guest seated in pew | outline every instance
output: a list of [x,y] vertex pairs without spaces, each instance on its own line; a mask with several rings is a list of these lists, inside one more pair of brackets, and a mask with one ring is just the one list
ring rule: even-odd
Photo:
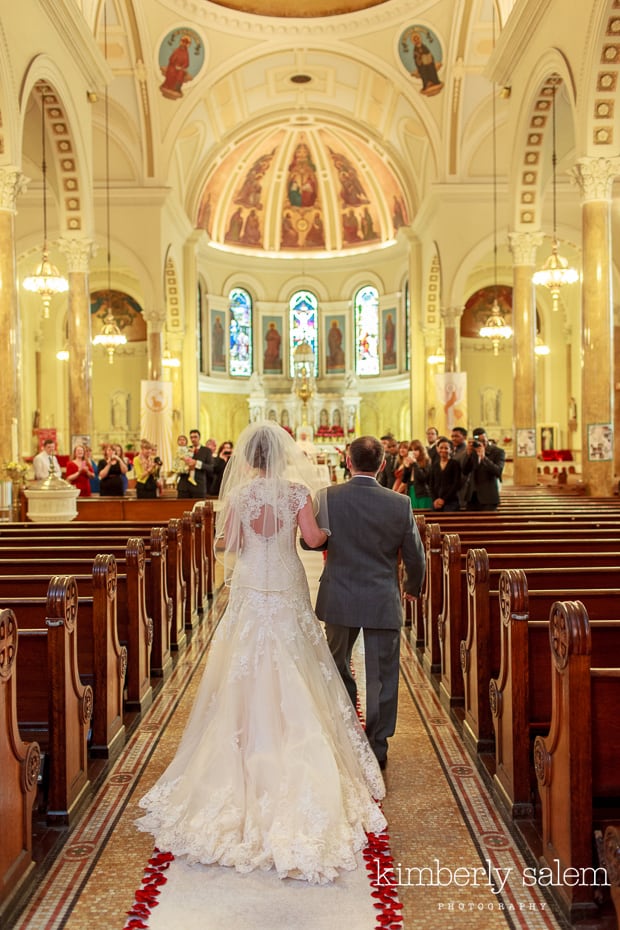
[[455,511],[460,510],[459,491],[461,486],[462,474],[459,464],[452,457],[452,443],[447,437],[441,436],[436,443],[437,457],[431,464],[429,478],[429,484],[433,500],[433,510],[448,511]]
[[75,487],[79,489],[79,496],[87,497],[91,496],[91,481],[95,476],[94,470],[86,456],[86,451],[83,445],[79,444],[74,447],[72,458],[67,464],[65,479]]
[[467,487],[467,504],[466,509],[478,511],[495,510],[499,507],[500,499],[499,487],[505,462],[505,454],[504,450],[495,445],[490,444],[485,429],[481,427],[473,430],[473,439],[468,442],[469,453],[462,465],[463,475],[470,475]]

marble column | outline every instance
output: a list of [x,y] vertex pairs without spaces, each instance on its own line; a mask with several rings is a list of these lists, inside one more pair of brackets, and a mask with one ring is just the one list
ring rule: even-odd
[[444,372],[456,372],[460,370],[460,322],[464,307],[449,307],[441,309],[441,314],[444,324],[444,353],[445,357],[444,368]]
[[587,158],[579,159],[572,172],[582,195],[582,244],[583,250],[581,324],[582,386],[582,477],[587,493],[593,496],[610,496],[613,490],[614,478],[614,436],[613,353],[613,310],[611,232],[611,201],[613,180],[620,174],[620,158]]
[[543,240],[542,232],[514,232],[509,234],[509,243],[513,258],[513,298],[512,317],[513,339],[513,414],[514,484],[518,486],[535,486],[537,481],[536,443],[522,441],[527,436],[529,440],[536,435],[536,381],[535,366],[536,306],[532,279],[536,264],[536,250]]
[[152,309],[144,311],[143,315],[147,325],[147,345],[148,357],[147,380],[158,381],[163,381],[163,368],[162,364],[163,354],[163,330],[166,318],[166,314],[165,310],[155,310]]
[[15,166],[0,167],[0,331],[4,334],[0,344],[0,395],[2,399],[0,406],[0,462],[17,461],[19,456],[20,403],[19,386],[22,360],[21,355],[17,286],[14,219],[16,212],[16,200],[28,181]]
[[410,436],[424,436],[427,423],[426,408],[427,404],[426,389],[426,356],[424,340],[422,338],[422,298],[421,293],[422,267],[421,244],[417,236],[410,229],[400,228],[399,235],[405,237],[408,243],[409,338],[410,378]]
[[67,270],[69,286],[67,311],[69,363],[68,369],[69,415],[69,432],[71,436],[80,435],[92,437],[93,421],[91,325],[89,275],[90,260],[94,252],[92,240],[78,238],[70,239],[66,238],[61,240],[60,247],[67,259]]

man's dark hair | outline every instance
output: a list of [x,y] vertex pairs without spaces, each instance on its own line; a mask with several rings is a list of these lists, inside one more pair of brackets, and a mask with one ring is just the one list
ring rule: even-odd
[[349,456],[354,470],[360,472],[375,474],[379,471],[384,458],[384,448],[381,441],[373,436],[362,436],[352,441],[349,450]]
[[394,439],[394,436],[390,433],[389,433],[380,437],[381,441],[390,441]]
[[486,430],[485,428],[479,427],[480,428],[475,428],[473,431],[473,437],[475,438],[481,435],[486,435]]
[[467,436],[467,429],[458,426],[452,428],[452,432],[456,432],[460,433],[465,439]]
[[190,436],[193,432],[194,433],[198,434],[199,438],[201,436],[200,431],[199,429],[193,428],[194,429],[190,429],[189,434]]

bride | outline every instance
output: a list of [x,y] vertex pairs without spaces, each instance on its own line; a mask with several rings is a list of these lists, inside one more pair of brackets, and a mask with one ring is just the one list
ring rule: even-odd
[[376,801],[386,794],[381,773],[329,651],[323,630],[312,610],[306,576],[295,545],[298,527],[309,546],[320,546],[329,534],[316,523],[311,500],[316,471],[284,429],[272,422],[258,422],[244,429],[223,476],[215,537],[230,593],[228,606],[216,632],[188,724],[173,762],[139,804],[148,812],[137,823],[139,828],[154,835],[157,847],[192,861],[230,866],[241,872],[274,868],[278,875],[320,884],[336,879],[339,869],[356,869],[355,853],[366,845],[366,832],[380,833],[387,825]]

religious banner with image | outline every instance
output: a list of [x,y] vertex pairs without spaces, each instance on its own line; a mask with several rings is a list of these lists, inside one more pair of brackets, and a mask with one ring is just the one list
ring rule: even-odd
[[467,374],[463,372],[447,372],[434,375],[434,384],[436,397],[435,410],[436,408],[435,423],[440,435],[450,436],[451,429],[458,426],[467,427]]
[[163,462],[163,472],[171,470],[173,461],[173,445],[172,438],[173,428],[172,417],[173,403],[172,382],[149,381],[143,380],[141,384],[141,402],[140,435],[156,447],[156,454]]

